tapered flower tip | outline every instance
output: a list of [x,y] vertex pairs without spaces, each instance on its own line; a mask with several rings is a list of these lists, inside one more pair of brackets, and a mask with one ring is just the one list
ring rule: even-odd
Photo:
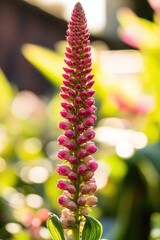
[[75,9],[80,10],[84,9],[83,8],[80,2],[77,2],[75,5]]

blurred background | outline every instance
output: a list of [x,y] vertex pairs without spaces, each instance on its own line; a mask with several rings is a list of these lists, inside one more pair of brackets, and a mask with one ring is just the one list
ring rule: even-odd
[[[96,136],[95,140],[99,150],[95,156],[100,165],[96,173],[98,188],[97,195],[99,199],[99,205],[93,209],[91,215],[99,219],[103,225],[104,229],[103,237],[112,240],[160,240],[160,93],[160,0],[91,0],[81,0],[86,14],[91,35],[90,39],[92,47],[93,71],[95,75],[95,82],[97,114],[98,119],[95,126]],[[59,162],[56,156],[58,148],[56,140],[61,131],[57,127],[57,123],[61,119],[59,115],[60,108],[59,87],[63,78],[61,78],[64,54],[66,44],[65,39],[68,19],[75,4],[76,0],[0,0],[0,144],[0,239],[11,240],[30,240],[51,239],[45,224],[49,211],[59,214],[60,208],[56,202],[61,190],[55,189],[58,176],[55,172],[55,167]]]

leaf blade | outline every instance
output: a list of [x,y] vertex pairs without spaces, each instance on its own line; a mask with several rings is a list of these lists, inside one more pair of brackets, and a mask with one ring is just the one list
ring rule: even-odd
[[85,216],[86,220],[86,222],[83,229],[82,234],[82,240],[100,240],[102,235],[102,227],[101,223],[97,220],[91,217],[87,216]]
[[52,215],[47,221],[47,227],[53,240],[65,240],[64,233],[64,231],[62,227],[61,223],[59,219],[56,215]]

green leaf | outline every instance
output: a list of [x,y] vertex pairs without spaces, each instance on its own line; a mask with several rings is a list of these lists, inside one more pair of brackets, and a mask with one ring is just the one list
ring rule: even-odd
[[82,233],[82,240],[100,240],[101,238],[102,232],[102,230],[103,232],[101,223],[97,220],[91,217],[87,216],[85,216],[86,220]]
[[47,223],[47,227],[53,240],[65,240],[64,233],[64,231],[62,227],[61,223],[59,219],[56,215],[52,215],[48,220]]
[[1,69],[0,70],[0,93],[1,97],[0,106],[0,115],[4,115],[7,112],[14,95],[14,92],[6,77]]
[[61,83],[62,79],[61,75],[62,69],[63,63],[64,65],[63,59],[60,55],[56,54],[53,50],[40,46],[32,44],[24,44],[22,47],[22,53],[27,60],[38,70],[53,84],[54,84],[59,87]]

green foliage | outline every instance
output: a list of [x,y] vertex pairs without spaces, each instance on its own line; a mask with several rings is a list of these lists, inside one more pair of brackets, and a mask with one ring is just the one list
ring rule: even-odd
[[12,100],[14,95],[14,91],[8,81],[1,69],[0,70],[0,85],[1,87],[0,92],[1,96],[0,107],[0,117],[4,115],[8,110],[10,104]]
[[160,213],[156,212],[157,213],[153,213],[151,217],[151,227],[150,236],[149,240],[159,240],[160,238]]
[[92,240],[100,240],[102,235],[102,226],[100,222],[94,218],[87,216],[85,216],[86,220],[82,233],[82,240],[87,240],[85,239]]
[[61,223],[59,219],[56,215],[52,215],[47,221],[47,226],[49,230],[53,240],[65,240],[64,233],[64,231],[62,227]]
[[63,58],[54,52],[44,47],[39,46],[31,44],[24,44],[22,48],[22,52],[23,54],[29,62],[33,64],[48,80],[56,86],[60,86],[61,82],[61,75],[63,63]]

